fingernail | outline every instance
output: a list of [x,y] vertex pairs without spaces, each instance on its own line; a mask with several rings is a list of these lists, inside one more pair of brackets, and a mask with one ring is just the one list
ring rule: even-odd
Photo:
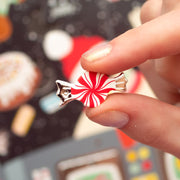
[[91,119],[96,122],[105,126],[107,126],[119,128],[123,128],[129,121],[129,116],[125,113],[117,111],[110,111],[106,112],[102,114],[92,117]]
[[82,57],[88,61],[93,61],[97,60],[106,56],[110,53],[112,49],[112,45],[108,43],[103,43],[101,44],[100,44],[92,48],[83,54]]

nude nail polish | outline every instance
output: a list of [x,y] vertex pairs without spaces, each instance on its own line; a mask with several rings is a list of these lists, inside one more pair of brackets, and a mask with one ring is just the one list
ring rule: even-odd
[[94,61],[102,58],[106,56],[110,53],[112,49],[112,45],[108,43],[102,43],[92,48],[83,54],[82,57],[88,61]]
[[129,116],[125,113],[117,111],[110,111],[103,113],[99,115],[92,117],[91,119],[96,122],[103,125],[113,127],[119,128],[123,128],[129,121]]

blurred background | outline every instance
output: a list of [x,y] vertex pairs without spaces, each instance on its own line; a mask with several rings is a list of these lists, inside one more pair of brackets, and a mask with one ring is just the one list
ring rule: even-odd
[[[38,0],[0,0],[0,159],[2,166],[0,172],[0,178],[10,180],[51,180],[55,179],[80,180],[116,180],[127,179],[137,180],[180,179],[180,161],[174,157],[168,154],[165,155],[161,152],[132,140],[122,133],[114,129],[101,126],[90,121],[85,115],[83,111],[83,106],[80,102],[74,101],[61,108],[59,106],[59,99],[56,95],[56,87],[55,80],[58,79],[73,82],[80,76],[83,71],[80,65],[79,60],[82,54],[90,48],[100,43],[107,41],[132,28],[140,25],[139,13],[144,0]],[[139,70],[136,67],[125,72],[128,80],[127,92],[138,93],[155,97]]]

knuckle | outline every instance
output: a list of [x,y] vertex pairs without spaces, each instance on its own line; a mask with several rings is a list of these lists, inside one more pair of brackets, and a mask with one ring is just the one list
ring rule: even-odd
[[161,126],[159,126],[149,129],[143,137],[142,135],[142,143],[156,147],[157,147],[161,144],[164,143],[164,135],[165,131],[163,125]]
[[148,133],[142,137],[142,143],[149,145],[153,145],[153,146],[159,143],[160,141],[159,135],[158,137],[154,131],[148,131],[150,132],[146,132]]

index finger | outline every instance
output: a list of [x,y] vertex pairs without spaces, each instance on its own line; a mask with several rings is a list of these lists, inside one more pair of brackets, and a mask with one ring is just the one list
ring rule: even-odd
[[83,68],[89,71],[93,71],[108,74],[114,74],[127,69],[137,66],[142,63],[149,59],[153,59],[160,58],[165,56],[174,55],[180,53],[180,32],[179,34],[180,28],[180,23],[179,19],[180,15],[180,10],[178,9],[172,11],[142,25],[134,29],[128,31],[109,42],[108,44],[94,48],[82,55],[81,62]]

